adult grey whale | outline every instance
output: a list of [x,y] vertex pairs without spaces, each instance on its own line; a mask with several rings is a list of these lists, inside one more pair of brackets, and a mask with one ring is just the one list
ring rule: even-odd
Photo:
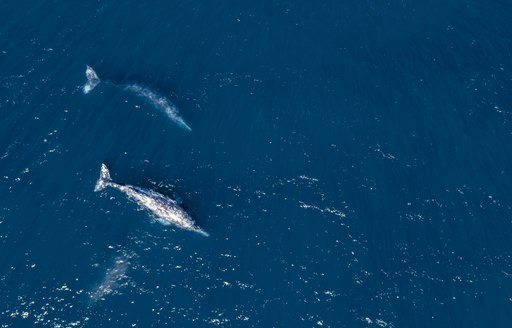
[[[182,128],[188,131],[192,131],[192,130],[180,115],[176,106],[168,99],[164,96],[148,88],[135,83],[131,84],[118,84],[108,81],[103,82],[120,88],[126,91],[129,91],[145,100],[154,107],[162,111],[172,120]],[[86,65],[86,73],[87,81],[82,89],[84,94],[87,94],[93,90],[101,81],[92,67]]]
[[102,164],[100,172],[100,176],[95,185],[94,191],[100,191],[107,187],[111,187],[119,190],[125,194],[143,208],[147,210],[154,215],[157,220],[164,224],[171,224],[183,229],[196,232],[204,236],[209,236],[209,234],[197,226],[189,214],[174,200],[154,191],[146,189],[118,183],[112,181],[109,171],[106,165]]

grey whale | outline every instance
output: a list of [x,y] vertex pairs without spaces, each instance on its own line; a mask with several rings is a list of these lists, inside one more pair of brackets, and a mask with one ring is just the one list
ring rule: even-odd
[[[180,127],[188,131],[193,131],[180,115],[176,106],[166,97],[147,87],[135,83],[129,84],[119,84],[109,81],[104,81],[104,83],[112,85],[134,94],[142,98],[155,108],[163,112]],[[86,94],[90,93],[101,81],[92,67],[86,65],[86,75],[87,81],[82,88],[83,93]]]
[[193,231],[207,237],[210,235],[207,232],[197,226],[192,218],[178,203],[178,202],[159,193],[148,189],[117,183],[112,181],[109,170],[105,164],[101,165],[100,176],[95,185],[94,191],[100,191],[107,187],[112,187],[126,194],[128,198],[134,201],[140,206],[153,214],[156,219],[162,223],[176,226],[185,230]]

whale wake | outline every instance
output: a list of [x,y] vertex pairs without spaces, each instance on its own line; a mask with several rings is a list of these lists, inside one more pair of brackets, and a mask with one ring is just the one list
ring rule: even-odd
[[[177,108],[169,99],[146,87],[144,87],[138,84],[119,84],[109,81],[104,81],[104,82],[130,92],[142,98],[155,108],[163,112],[180,127],[188,131],[193,131],[180,115]],[[83,93],[87,94],[93,90],[101,81],[92,67],[86,65],[86,73],[87,81],[83,87]]]

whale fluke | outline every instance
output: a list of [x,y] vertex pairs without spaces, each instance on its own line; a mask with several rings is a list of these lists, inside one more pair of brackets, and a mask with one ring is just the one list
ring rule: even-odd
[[100,191],[107,187],[112,180],[111,179],[109,171],[106,165],[102,164],[100,172],[100,176],[96,183],[94,190],[95,192]]
[[83,87],[83,93],[86,94],[93,90],[100,82],[100,80],[98,76],[91,66],[86,66],[86,70],[85,75],[86,73],[87,80],[86,84]]

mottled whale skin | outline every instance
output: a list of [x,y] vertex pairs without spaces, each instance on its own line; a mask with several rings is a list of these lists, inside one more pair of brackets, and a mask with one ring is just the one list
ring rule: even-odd
[[204,236],[209,236],[209,234],[197,226],[189,214],[174,200],[154,191],[129,185],[120,184],[112,181],[109,171],[106,165],[102,164],[99,178],[96,183],[94,191],[100,191],[107,187],[111,187],[119,190],[125,194],[143,208],[147,210],[154,215],[157,220],[164,224],[174,225],[182,229],[196,232]]

